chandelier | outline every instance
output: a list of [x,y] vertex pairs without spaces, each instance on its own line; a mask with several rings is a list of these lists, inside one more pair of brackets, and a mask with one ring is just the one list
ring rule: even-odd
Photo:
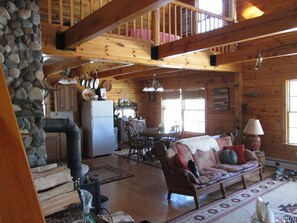
[[153,79],[147,83],[143,89],[144,92],[163,92],[164,90],[164,89],[161,83],[157,80],[156,79],[156,74],[154,74],[153,77]]
[[59,81],[58,80],[58,84],[66,85],[73,84],[75,85],[78,84],[78,83],[75,77],[74,76],[74,72],[69,69],[66,69],[61,72],[62,75]]

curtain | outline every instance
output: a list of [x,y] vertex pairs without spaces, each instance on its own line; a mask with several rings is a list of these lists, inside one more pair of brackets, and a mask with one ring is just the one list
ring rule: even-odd
[[205,98],[205,89],[203,88],[204,89],[192,90],[183,90],[182,93],[182,99],[190,99]]

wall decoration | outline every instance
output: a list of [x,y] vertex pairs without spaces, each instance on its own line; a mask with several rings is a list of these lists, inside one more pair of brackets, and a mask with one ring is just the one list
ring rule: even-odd
[[213,90],[214,92],[214,107],[215,111],[226,111],[230,109],[229,92],[229,88],[217,88]]
[[130,99],[125,98],[121,98],[120,100],[119,98],[118,105],[121,107],[126,107],[130,106]]

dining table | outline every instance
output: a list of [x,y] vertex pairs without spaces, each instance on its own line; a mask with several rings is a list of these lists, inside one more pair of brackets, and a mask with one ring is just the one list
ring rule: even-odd
[[153,128],[147,128],[143,130],[143,131],[139,133],[140,135],[141,136],[147,138],[150,142],[152,139],[153,143],[153,147],[151,150],[151,154],[153,157],[157,157],[155,146],[156,144],[157,143],[161,141],[171,141],[175,142],[180,136],[180,131],[166,130],[161,129],[157,127]]
[[167,139],[174,138],[178,139],[181,133],[178,131],[166,130],[162,130],[157,127],[153,128],[146,128],[144,131],[140,132],[140,135],[144,137],[149,137],[154,138],[155,142],[157,142],[161,140],[163,138],[169,138]]

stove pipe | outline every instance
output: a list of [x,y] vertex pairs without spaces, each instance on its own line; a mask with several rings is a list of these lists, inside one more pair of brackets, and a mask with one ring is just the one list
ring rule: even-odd
[[69,169],[70,167],[71,172],[71,176],[72,176],[74,181],[79,180],[83,183],[84,177],[84,176],[82,172],[82,168],[81,163],[82,165],[81,151],[80,130],[76,123],[68,119],[56,118],[58,119],[49,119],[45,118],[44,121],[45,123],[43,128],[45,132],[63,132],[66,134],[67,146],[67,165]]

